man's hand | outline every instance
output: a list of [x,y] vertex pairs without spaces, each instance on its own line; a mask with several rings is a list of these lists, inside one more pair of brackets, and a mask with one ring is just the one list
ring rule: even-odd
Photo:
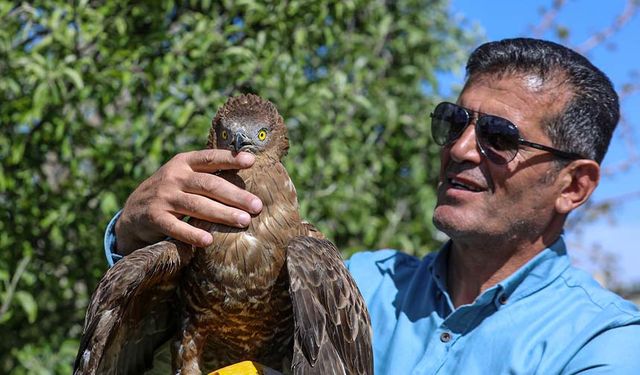
[[262,202],[254,195],[211,173],[225,169],[242,169],[250,167],[256,161],[252,154],[242,152],[234,156],[229,150],[203,150],[178,154],[142,183],[138,187],[129,197],[115,228],[118,252],[124,256],[136,249],[161,240],[167,236],[203,248],[212,242],[212,236],[207,232],[192,226],[181,220],[184,216],[188,216],[236,227],[246,227],[251,221],[250,213],[257,214],[262,210]]

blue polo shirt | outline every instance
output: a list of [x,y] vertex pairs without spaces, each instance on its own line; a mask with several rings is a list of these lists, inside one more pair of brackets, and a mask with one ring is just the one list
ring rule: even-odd
[[[640,374],[640,313],[634,305],[600,286],[587,274],[571,266],[566,251],[564,242],[561,238],[509,277],[481,294],[474,303],[454,308],[446,287],[446,266],[449,248],[448,243],[438,252],[421,259],[393,250],[356,253],[346,263],[367,302],[372,322],[375,374]],[[105,237],[105,250],[109,264],[120,257],[111,253],[115,243],[114,225],[117,215],[109,225]]]
[[602,287],[586,273],[571,266],[562,237],[509,277],[481,294],[473,303],[454,308],[446,287],[446,266],[449,249],[448,243],[438,252],[419,259],[397,251],[388,250],[355,253],[347,263],[367,303],[372,318],[375,374],[640,374],[640,313],[636,306]]

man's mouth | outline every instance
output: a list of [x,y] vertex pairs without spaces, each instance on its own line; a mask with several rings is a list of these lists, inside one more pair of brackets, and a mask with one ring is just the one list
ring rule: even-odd
[[450,178],[449,177],[448,182],[453,188],[458,189],[465,190],[473,192],[479,192],[483,190],[478,186],[470,182],[464,181],[454,178]]

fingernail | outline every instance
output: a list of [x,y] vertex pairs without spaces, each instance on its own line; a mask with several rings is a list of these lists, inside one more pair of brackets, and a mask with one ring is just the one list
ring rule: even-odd
[[252,213],[259,213],[262,209],[263,206],[261,200],[257,198],[256,198],[251,201],[249,206]]
[[239,226],[244,227],[248,226],[251,220],[251,218],[249,214],[245,212],[240,213],[236,214],[236,220]]

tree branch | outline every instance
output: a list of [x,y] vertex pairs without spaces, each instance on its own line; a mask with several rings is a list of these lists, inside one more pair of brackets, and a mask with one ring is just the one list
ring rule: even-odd
[[8,311],[19,281],[25,271],[27,266],[30,261],[31,257],[23,257],[20,261],[13,276],[10,284],[6,292],[6,296],[2,306],[0,309],[0,322],[4,314]]
[[588,215],[592,214],[593,217],[599,216],[598,212],[602,213],[608,211],[610,211],[612,206],[623,204],[631,200],[638,199],[640,198],[640,190],[625,193],[593,203],[588,200],[583,209],[576,211],[574,215],[569,217],[566,226],[568,228],[574,228],[581,222],[583,222]]
[[554,24],[554,21],[565,2],[565,0],[554,0],[551,8],[543,13],[542,18],[540,23],[532,29],[532,33],[534,37],[539,38]]
[[584,54],[603,42],[617,32],[634,16],[638,9],[638,5],[637,0],[627,0],[625,8],[618,16],[611,25],[590,37],[575,49],[578,53]]

